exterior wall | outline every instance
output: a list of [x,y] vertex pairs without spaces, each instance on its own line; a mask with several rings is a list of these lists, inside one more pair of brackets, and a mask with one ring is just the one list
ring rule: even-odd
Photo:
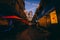
[[47,18],[48,17],[44,16],[38,20],[40,26],[46,27],[47,25]]
[[0,19],[0,25],[8,25],[8,21],[6,20],[4,20]]
[[25,8],[25,5],[24,0],[18,0],[17,2],[19,3],[16,3],[16,9],[19,14],[22,18],[26,19],[26,16],[24,12]]
[[4,16],[5,14],[5,16],[10,15],[16,15],[21,17],[24,18],[26,17],[24,12],[25,8],[25,5],[24,0],[0,0],[0,12],[1,14],[0,15]]
[[38,20],[40,26],[46,27],[52,24],[58,24],[59,17],[58,19],[57,15],[58,16],[56,13],[56,10],[51,11],[49,14],[43,16],[43,17]]

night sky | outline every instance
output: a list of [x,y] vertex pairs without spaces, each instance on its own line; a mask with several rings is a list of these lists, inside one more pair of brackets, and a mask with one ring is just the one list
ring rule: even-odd
[[40,0],[25,0],[25,7],[28,12],[31,11],[33,12],[33,16],[35,12],[37,7],[40,2]]

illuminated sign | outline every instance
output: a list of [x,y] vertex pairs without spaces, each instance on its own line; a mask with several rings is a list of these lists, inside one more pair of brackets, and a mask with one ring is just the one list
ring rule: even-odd
[[51,24],[55,24],[58,23],[56,12],[56,10],[52,11],[50,14]]

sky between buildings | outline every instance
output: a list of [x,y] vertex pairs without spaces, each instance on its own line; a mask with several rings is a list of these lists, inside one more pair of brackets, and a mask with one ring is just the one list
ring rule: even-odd
[[28,12],[31,11],[33,12],[33,16],[35,12],[37,7],[40,2],[40,0],[25,0],[25,7]]

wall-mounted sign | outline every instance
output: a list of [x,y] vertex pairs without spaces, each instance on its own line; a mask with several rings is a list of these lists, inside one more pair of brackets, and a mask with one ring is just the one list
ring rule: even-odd
[[55,24],[59,22],[58,21],[57,17],[56,10],[52,11],[50,14],[51,24]]

